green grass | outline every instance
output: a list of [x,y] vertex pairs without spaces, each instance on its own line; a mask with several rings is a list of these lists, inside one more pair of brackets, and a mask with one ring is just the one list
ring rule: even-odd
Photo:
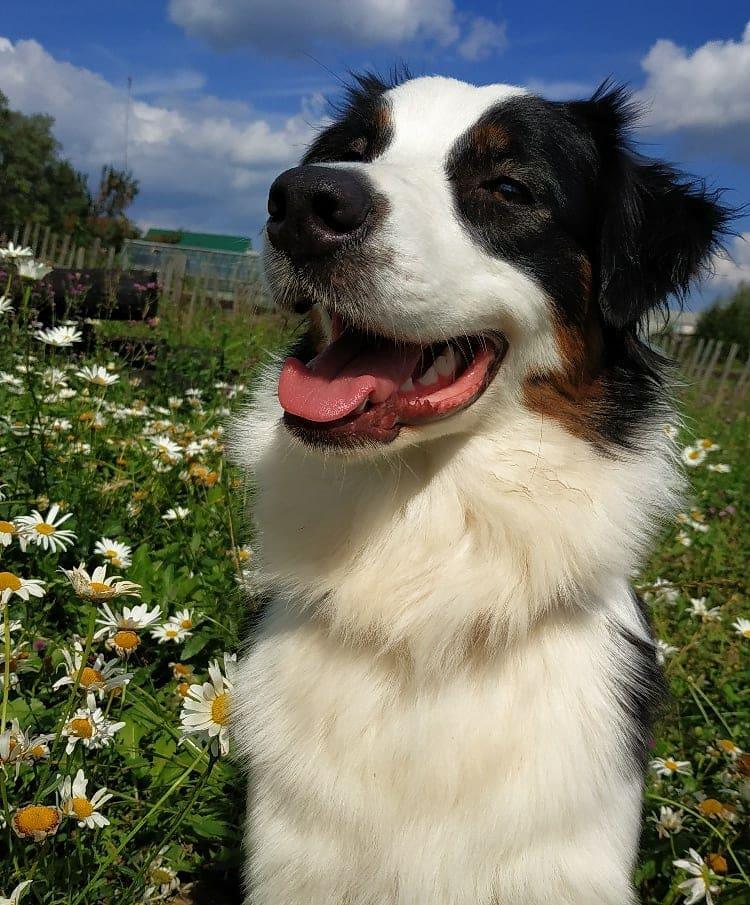
[[[15,884],[32,879],[24,902],[54,905],[111,902],[136,905],[150,886],[174,876],[192,902],[235,903],[243,793],[237,768],[199,736],[182,742],[180,715],[183,702],[170,663],[181,662],[204,682],[210,662],[241,645],[247,608],[239,588],[246,531],[238,512],[240,484],[222,458],[220,425],[245,392],[234,384],[250,379],[272,351],[291,339],[298,327],[269,315],[242,316],[197,310],[189,323],[168,309],[155,327],[103,324],[89,360],[110,367],[120,380],[104,388],[75,375],[81,364],[73,349],[55,350],[31,338],[20,318],[5,319],[0,337],[0,481],[4,485],[0,519],[7,522],[59,502],[76,539],[62,552],[47,552],[31,543],[24,553],[16,538],[0,551],[0,587],[5,573],[44,582],[45,595],[25,602],[13,595],[2,617],[19,625],[8,640],[0,637],[5,715],[31,734],[49,734],[50,758],[27,757],[18,762],[0,740],[0,810],[9,823],[28,804],[55,805],[59,779],[83,769],[89,781],[88,795],[105,785],[113,797],[101,808],[110,825],[93,831],[64,816],[56,834],[38,842],[0,827],[0,894],[9,895]],[[745,750],[750,746],[750,642],[730,627],[736,617],[750,617],[747,568],[750,538],[748,429],[744,411],[726,418],[689,401],[682,443],[711,436],[721,447],[690,473],[693,502],[709,530],[676,524],[667,530],[639,581],[651,602],[656,634],[678,649],[665,660],[673,698],[657,731],[653,754],[691,762],[691,775],[648,781],[646,818],[668,801],[685,814],[682,831],[661,840],[647,818],[638,879],[646,905],[681,901],[677,885],[685,876],[671,865],[690,848],[725,859],[720,903],[750,903],[746,822],[750,762],[726,755],[716,744],[728,738]],[[104,536],[132,546],[132,564],[111,570],[140,585],[142,603],[160,609],[159,623],[186,607],[194,611],[195,627],[183,642],[158,644],[147,629],[137,632],[140,644],[124,665],[133,675],[123,693],[106,694],[100,704],[110,720],[124,723],[108,747],[86,750],[79,741],[68,754],[61,729],[85,702],[79,669],[73,685],[54,690],[51,685],[66,672],[64,655],[78,639],[87,652],[117,662],[117,653],[91,634],[100,606],[80,598],[60,569],[104,563],[94,546]],[[104,339],[123,332],[160,343],[158,358],[148,370],[133,370],[109,351]],[[151,436],[168,436],[179,447],[179,462],[156,462]],[[720,608],[721,621],[704,623],[687,614],[690,597]],[[176,505],[190,510],[184,521],[164,521],[163,514]],[[62,372],[71,395],[48,383],[52,367]],[[726,805],[716,816],[701,812],[703,797]],[[672,582],[677,598],[668,603],[657,578]],[[729,474],[708,471],[708,462],[730,464]],[[111,603],[116,609],[139,602],[125,597]],[[684,529],[693,543],[687,548],[678,539]],[[188,389],[201,391],[191,404]]]

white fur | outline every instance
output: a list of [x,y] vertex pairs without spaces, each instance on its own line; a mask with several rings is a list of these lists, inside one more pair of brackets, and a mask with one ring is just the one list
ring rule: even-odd
[[[420,90],[421,80],[393,91],[396,142],[371,172],[392,201],[391,241],[398,243],[401,271],[385,268],[380,321],[422,339],[435,329],[449,335],[494,326],[511,336],[511,352],[492,386],[470,410],[427,428],[405,429],[395,442],[359,457],[323,456],[293,440],[283,424],[275,392],[278,367],[270,369],[234,434],[235,455],[253,476],[258,580],[273,591],[273,601],[240,668],[234,707],[235,742],[249,765],[247,905],[629,905],[635,901],[630,879],[639,833],[641,779],[627,750],[624,718],[615,698],[618,687],[638,681],[618,628],[646,637],[628,585],[658,520],[672,504],[677,484],[667,437],[654,423],[650,454],[605,454],[521,405],[521,381],[540,361],[555,365],[551,308],[533,281],[472,246],[438,196],[434,234],[411,234],[406,215],[411,191],[441,183],[436,167],[450,141],[426,148],[430,135],[462,132],[505,87],[478,92],[444,79]],[[449,127],[419,100],[446,95]]]

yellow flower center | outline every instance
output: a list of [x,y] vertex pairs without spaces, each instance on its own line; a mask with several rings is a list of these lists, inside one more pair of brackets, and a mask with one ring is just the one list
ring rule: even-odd
[[9,572],[0,572],[0,591],[10,590],[16,592],[22,587],[22,582],[17,576]]
[[91,803],[88,799],[81,797],[73,797],[70,803],[70,806],[75,815],[78,819],[83,820],[89,817],[94,813],[94,809]]
[[40,759],[45,757],[47,753],[46,749],[44,745],[38,744],[40,745],[36,745],[30,749],[29,753],[31,757],[36,759]]
[[12,535],[16,534],[17,529],[13,523],[6,521],[0,519],[0,534],[8,534]]
[[230,700],[228,692],[223,692],[214,699],[211,705],[211,717],[213,722],[222,726],[227,725],[229,721],[230,711]]
[[110,586],[102,582],[94,581],[90,581],[90,590],[98,594],[103,593],[109,593],[113,590]]
[[186,682],[182,682],[178,684],[177,691],[182,697],[186,697],[190,688],[190,684]]
[[54,828],[60,820],[58,814],[54,807],[31,805],[19,809],[16,813],[14,819],[15,825],[20,833],[24,835],[30,835],[41,832],[48,832]]
[[83,688],[88,688],[94,685],[97,685],[103,682],[103,676],[101,672],[91,667],[84,667],[81,673],[79,683]]
[[678,766],[677,762],[669,758],[664,760],[664,766],[668,769],[674,771],[678,770]]
[[45,522],[41,522],[34,526],[37,533],[48,536],[54,535],[56,531],[55,527],[50,524]]
[[714,872],[718,874],[723,874],[727,872],[728,866],[726,859],[718,853],[710,853],[707,860],[708,860],[709,865]]
[[699,803],[699,809],[704,815],[711,816],[716,816],[722,814],[724,810],[724,805],[716,799],[709,798]]
[[743,636],[750,639],[750,628],[746,628],[748,629],[744,629],[742,633]]
[[692,459],[696,459],[700,457],[700,451],[698,450],[693,450],[688,453],[688,458]]
[[167,638],[176,638],[179,634],[179,629],[169,628],[164,631]]
[[119,630],[114,636],[112,640],[114,645],[121,650],[130,651],[134,650],[139,644],[139,637],[136,632],[129,630]]
[[242,549],[238,550],[238,558],[240,562],[244,562],[250,559],[250,555],[249,551]]
[[101,386],[106,385],[106,380],[104,376],[102,375],[97,375],[92,382],[97,384]]
[[156,867],[151,870],[150,873],[152,880],[159,885],[163,885],[171,883],[174,877],[171,871],[165,868]]
[[717,743],[720,748],[724,751],[728,753],[732,753],[737,751],[738,749],[734,742],[730,740],[726,739],[720,739]]
[[187,676],[192,672],[192,668],[183,664],[179,663],[175,663],[173,666],[173,673],[177,676]]
[[91,721],[88,717],[78,717],[71,720],[69,725],[72,734],[79,738],[92,738],[94,728]]
[[180,625],[183,629],[190,630],[193,626],[193,622],[191,618],[185,618],[181,620]]

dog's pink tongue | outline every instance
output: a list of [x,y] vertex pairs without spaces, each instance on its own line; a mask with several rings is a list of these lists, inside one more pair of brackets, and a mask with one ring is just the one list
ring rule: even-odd
[[402,383],[410,377],[420,357],[421,347],[417,345],[397,345],[381,340],[367,342],[360,334],[346,332],[328,346],[307,365],[290,356],[284,363],[279,380],[278,395],[281,405],[286,412],[313,422],[331,422],[347,416],[368,398],[373,403],[383,402],[396,392]]

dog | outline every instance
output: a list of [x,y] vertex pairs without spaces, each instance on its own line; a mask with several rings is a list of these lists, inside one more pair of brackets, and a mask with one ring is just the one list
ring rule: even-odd
[[264,257],[268,284],[282,309],[315,313],[316,348],[270,365],[234,428],[234,456],[251,474],[258,582],[268,600],[238,671],[233,708],[234,742],[248,768],[246,902],[256,905],[629,905],[638,901],[632,880],[640,830],[642,790],[651,724],[665,690],[648,621],[630,583],[664,518],[673,513],[682,485],[672,445],[665,362],[641,337],[646,318],[703,271],[721,241],[729,215],[718,194],[635,151],[630,136],[635,111],[626,89],[606,83],[588,100],[554,103],[507,84],[478,87],[438,76],[386,83],[367,74],[357,79],[336,119],[321,131],[298,166],[280,175],[270,188]]

